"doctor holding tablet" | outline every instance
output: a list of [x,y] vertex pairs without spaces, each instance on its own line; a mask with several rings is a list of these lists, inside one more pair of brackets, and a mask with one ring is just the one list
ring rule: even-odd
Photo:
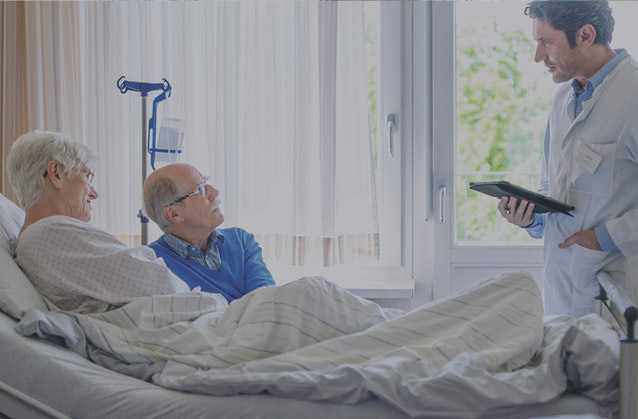
[[546,314],[569,314],[579,317],[595,310],[594,298],[599,290],[595,276],[598,270],[604,270],[635,299],[638,288],[626,269],[626,259],[638,253],[638,64],[623,50],[614,50],[610,46],[614,22],[608,3],[604,1],[532,1],[524,11],[533,21],[533,37],[537,44],[535,61],[544,63],[556,83],[562,83],[554,98],[545,135],[540,194],[574,206],[573,217],[557,212],[537,214],[526,200],[502,197],[498,205],[499,213],[511,223],[526,228],[531,238],[544,238],[544,301]]

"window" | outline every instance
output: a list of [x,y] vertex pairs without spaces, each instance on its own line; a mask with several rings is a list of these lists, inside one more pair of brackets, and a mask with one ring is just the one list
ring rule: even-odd
[[[532,38],[532,20],[524,14],[525,3],[513,2],[456,2],[456,9],[456,189],[456,238],[459,243],[493,242],[503,241],[542,244],[531,240],[523,229],[512,229],[498,213],[494,199],[468,189],[469,181],[507,180],[533,190],[539,188],[544,131],[551,102],[557,87],[541,63],[534,63],[535,43]],[[638,34],[630,18],[638,11],[638,5],[631,2],[614,1],[610,3],[616,22],[612,46],[629,49],[629,54]]]
[[545,72],[543,65],[534,62],[535,43],[531,36],[531,19],[523,14],[525,4],[516,2],[481,3],[461,2],[456,4],[456,101],[457,105],[456,118],[457,139],[456,148],[456,238],[459,242],[532,241],[524,230],[511,228],[498,213],[495,199],[470,190],[468,186],[470,181],[483,181],[504,180],[535,190],[539,187],[544,133],[548,113],[556,86]]
[[[524,14],[525,2],[431,2],[432,14],[432,122],[432,185],[434,190],[427,202],[432,202],[433,257],[429,261],[433,267],[432,298],[439,298],[476,283],[480,279],[511,271],[524,270],[532,273],[541,287],[543,282],[543,251],[540,240],[530,240],[522,229],[504,222],[496,214],[496,199],[466,190],[468,181],[503,178],[536,189],[538,185],[544,134],[548,113],[547,107],[557,88],[542,64],[533,62],[532,20]],[[638,2],[610,2],[616,22],[612,46],[624,48],[635,55],[636,30],[629,17],[636,15]],[[415,270],[425,270],[419,258],[415,258]]]

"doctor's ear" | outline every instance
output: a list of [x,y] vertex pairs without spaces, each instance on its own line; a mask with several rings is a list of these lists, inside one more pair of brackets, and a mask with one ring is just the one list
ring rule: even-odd
[[583,46],[588,47],[595,43],[596,35],[597,35],[596,30],[593,25],[589,24],[585,24],[577,31],[576,36],[576,46]]

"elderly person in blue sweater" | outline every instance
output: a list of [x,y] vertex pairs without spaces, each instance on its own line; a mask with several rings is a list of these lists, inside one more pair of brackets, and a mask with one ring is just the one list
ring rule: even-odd
[[178,163],[169,165],[159,169],[151,174],[144,183],[143,191],[144,205],[147,215],[160,227],[165,234],[149,245],[155,252],[157,256],[162,258],[171,271],[193,288],[199,286],[204,291],[221,294],[230,302],[260,287],[274,285],[274,281],[262,258],[261,248],[255,240],[253,235],[240,228],[217,229],[225,220],[220,208],[219,191],[207,183],[209,178],[204,176],[192,165]]

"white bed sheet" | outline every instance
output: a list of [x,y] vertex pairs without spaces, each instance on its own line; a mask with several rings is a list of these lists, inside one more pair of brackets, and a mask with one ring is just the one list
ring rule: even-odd
[[[0,381],[18,379],[12,385],[72,417],[96,417],[96,411],[105,417],[155,417],[164,416],[189,418],[209,416],[208,412],[215,411],[215,417],[271,417],[275,418],[298,417],[301,410],[305,417],[377,417],[382,418],[405,417],[402,413],[375,398],[353,405],[303,401],[266,395],[220,397],[189,394],[158,388],[149,383],[103,369],[66,350],[35,339],[27,339],[17,335],[11,328],[15,323],[11,320],[6,324],[9,330],[2,329],[0,352],[4,365],[15,366],[15,377],[2,371]],[[568,413],[585,413],[608,414],[608,410],[581,396],[570,395],[561,398],[559,402],[526,407],[520,406],[487,412],[470,412],[467,417],[530,417]],[[440,405],[437,410],[420,408],[418,417],[457,417],[458,411],[451,408],[448,416]],[[24,374],[24,365],[29,365],[28,374]],[[483,404],[474,403],[472,409],[480,406],[486,408]],[[451,399],[460,395],[452,389],[447,390],[456,394]],[[562,320],[557,318],[556,323],[562,324]],[[591,381],[591,377],[582,378]]]
[[[220,397],[191,394],[164,389],[143,381],[113,372],[97,365],[68,350],[43,340],[19,336],[13,329],[17,322],[0,312],[0,357],[2,364],[0,371],[0,381],[34,398],[43,404],[69,417],[82,418],[146,418],[177,417],[183,419],[215,417],[220,418],[316,418],[379,419],[406,418],[404,414],[376,399],[355,405],[344,405],[279,398],[265,394],[259,395]],[[594,401],[578,394],[565,394],[560,399],[539,405],[514,407],[491,413],[483,417],[518,418],[530,418],[572,414],[592,414],[606,418],[607,412]],[[14,419],[50,417],[24,404],[0,391],[0,412]],[[482,417],[481,412],[476,411],[477,417]]]
[[[13,329],[16,322],[0,312],[0,357],[2,364],[0,371],[0,380],[20,391],[27,394],[66,416],[77,418],[182,418],[295,418],[302,417],[311,419],[340,418],[405,418],[400,412],[376,399],[353,406],[277,398],[269,395],[257,395],[233,397],[214,397],[168,390],[144,381],[116,373],[94,364],[70,351],[39,339],[21,337]],[[16,403],[11,406],[8,399],[0,402],[0,411],[14,419],[34,416],[22,416],[30,411]]]

